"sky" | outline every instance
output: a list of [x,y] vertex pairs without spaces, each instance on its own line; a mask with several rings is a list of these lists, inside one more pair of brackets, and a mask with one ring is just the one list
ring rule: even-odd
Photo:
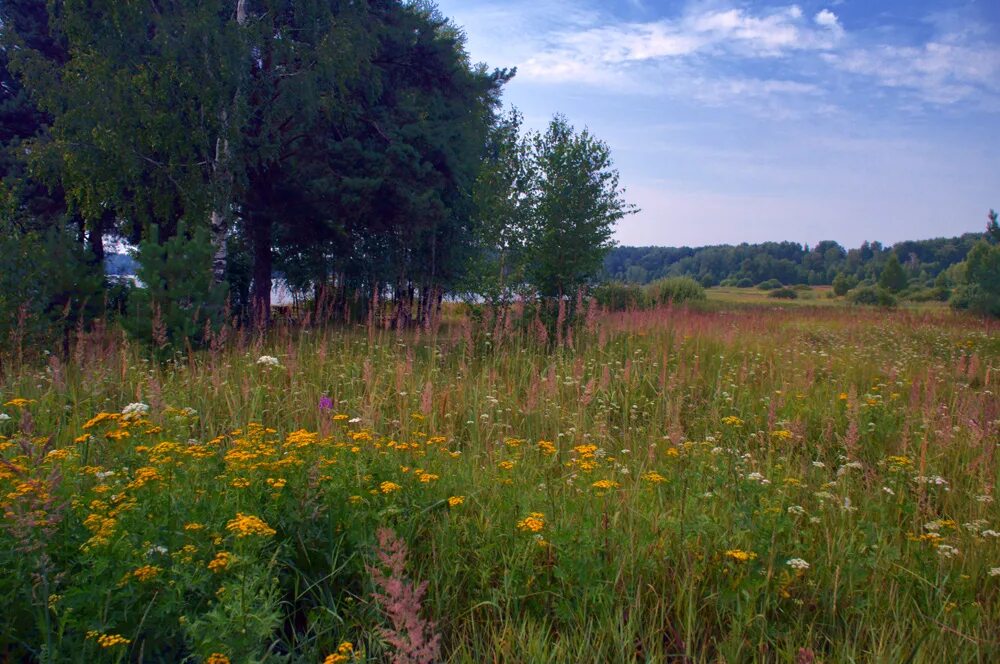
[[563,113],[578,130],[585,127],[610,146],[628,199],[642,210],[618,223],[615,239],[623,245],[698,245],[789,240],[810,244],[830,238],[852,248],[867,240],[884,242],[947,236],[984,230],[987,211],[1000,205],[1000,1],[856,0],[773,2],[614,0],[438,0],[438,8],[464,30],[471,59],[496,67],[517,67],[517,74],[504,90],[505,103],[521,110],[528,128],[541,129],[555,113]]

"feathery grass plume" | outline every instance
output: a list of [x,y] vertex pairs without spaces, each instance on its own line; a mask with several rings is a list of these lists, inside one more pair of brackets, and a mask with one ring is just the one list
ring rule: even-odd
[[377,530],[378,546],[376,552],[380,565],[367,567],[373,581],[382,590],[371,594],[391,623],[391,627],[381,629],[382,636],[395,651],[391,661],[395,664],[429,664],[440,660],[440,634],[435,633],[435,624],[421,617],[421,602],[428,585],[426,581],[416,584],[405,576],[405,569],[408,550],[405,542],[390,529],[382,527]]

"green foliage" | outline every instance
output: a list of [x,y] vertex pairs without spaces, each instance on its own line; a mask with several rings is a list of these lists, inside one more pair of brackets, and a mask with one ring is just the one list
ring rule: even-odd
[[672,277],[655,281],[645,287],[646,300],[653,306],[691,302],[705,301],[707,298],[704,287],[698,282],[688,277]]
[[859,286],[848,293],[848,300],[854,304],[861,305],[879,306],[888,308],[895,307],[897,303],[895,296],[890,292],[882,287],[866,286]]
[[856,281],[852,280],[853,279],[846,274],[840,271],[834,279],[832,283],[833,287],[833,292],[837,297],[846,295],[848,291],[856,285]]
[[784,287],[772,290],[768,294],[768,298],[785,299],[797,299],[799,295],[796,289]]
[[615,281],[601,283],[592,289],[591,294],[602,307],[610,311],[621,311],[646,308],[647,298],[645,289],[641,285]]
[[0,236],[0,339],[7,343],[17,340],[19,344],[48,346],[55,343],[63,350],[72,329],[104,313],[103,278],[101,267],[70,235],[57,227],[46,232],[22,234],[10,230]]
[[776,279],[769,279],[757,284],[757,288],[761,290],[767,291],[777,289],[783,286],[782,282]]
[[976,245],[969,253],[964,270],[964,280],[955,290],[951,301],[953,307],[968,310],[976,314],[1000,317],[1000,244],[990,244],[984,240]]
[[900,263],[896,253],[892,252],[882,269],[879,279],[879,286],[891,293],[896,293],[907,287],[907,278]]
[[222,323],[226,300],[226,290],[224,284],[213,284],[210,267],[213,253],[207,229],[201,227],[189,234],[182,223],[174,236],[160,243],[154,230],[152,238],[141,242],[137,257],[138,267],[137,275],[143,286],[135,290],[130,301],[129,313],[124,322],[129,334],[161,350],[182,351],[189,347],[197,348],[207,342],[206,331],[214,330]]

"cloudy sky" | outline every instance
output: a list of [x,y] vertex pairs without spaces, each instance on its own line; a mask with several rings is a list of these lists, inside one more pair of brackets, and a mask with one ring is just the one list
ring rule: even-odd
[[810,243],[829,238],[853,247],[865,240],[893,241],[955,235],[984,228],[988,208],[1000,208],[1000,1],[842,0],[779,2],[616,0],[438,0],[441,11],[465,29],[472,58],[495,67],[516,65],[518,73],[505,92],[506,102],[521,109],[529,126],[540,129],[556,111],[610,144],[629,199],[643,210],[619,224],[616,238],[623,244],[693,245],[784,240]]

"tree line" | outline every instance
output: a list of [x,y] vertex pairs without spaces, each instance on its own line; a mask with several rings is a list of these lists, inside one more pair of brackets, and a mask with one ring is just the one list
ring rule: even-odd
[[[544,131],[526,132],[517,111],[502,111],[502,90],[516,72],[470,61],[462,31],[429,2],[390,0],[180,0],[160,2],[5,0],[0,10],[0,331],[29,327],[70,329],[117,307],[136,336],[196,344],[224,317],[267,325],[274,272],[328,315],[355,321],[373,306],[390,310],[395,325],[421,324],[434,314],[446,292],[503,300],[523,291],[550,297],[572,292],[599,271],[616,220],[629,213],[607,145],[557,115]],[[143,287],[131,293],[103,278],[109,238],[135,245]]]

